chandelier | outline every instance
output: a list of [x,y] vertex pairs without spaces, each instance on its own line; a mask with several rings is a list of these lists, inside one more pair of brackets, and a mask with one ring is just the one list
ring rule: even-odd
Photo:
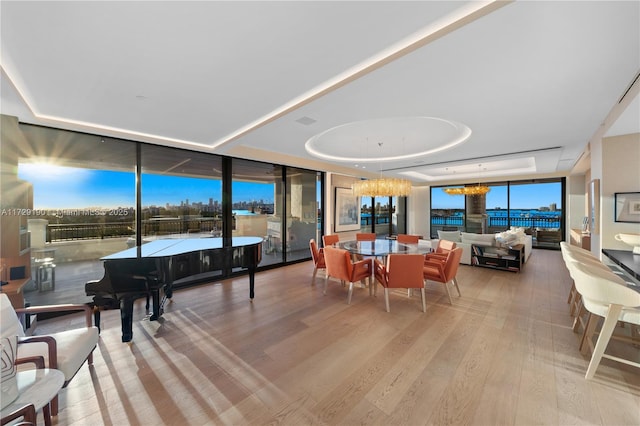
[[[452,188],[443,188],[444,192],[450,195],[466,195],[473,196],[484,195],[490,191],[489,187],[485,185],[478,184],[474,186],[468,186]],[[479,178],[480,176],[482,164],[479,164]]]
[[450,195],[468,195],[473,196],[480,195],[484,195],[490,191],[489,187],[482,185],[478,185],[474,186],[468,186],[457,188],[444,188],[443,191]]
[[352,184],[352,193],[357,196],[370,196],[374,197],[383,196],[409,196],[411,192],[411,182],[405,179],[391,178],[377,178],[379,179],[364,180],[356,182]]

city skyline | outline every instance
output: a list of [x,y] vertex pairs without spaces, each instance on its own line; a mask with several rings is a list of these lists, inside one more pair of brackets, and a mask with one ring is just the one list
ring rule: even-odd
[[[18,177],[33,184],[34,208],[46,209],[99,207],[110,208],[135,206],[135,174],[131,172],[108,171],[24,163],[19,166]],[[220,180],[166,175],[142,174],[142,207],[174,205],[179,206],[188,199],[190,203],[208,205],[209,199],[221,200],[222,192],[222,184]],[[562,209],[561,190],[560,182],[512,185],[509,203],[512,209],[537,209],[555,204],[558,209]],[[274,184],[233,181],[233,203],[262,201],[266,204],[274,204]],[[465,198],[461,196],[451,196],[434,187],[431,203],[433,209],[463,209]],[[494,186],[486,196],[486,209],[507,208],[507,197],[506,186]]]
[[[44,166],[37,164],[20,164],[17,177],[33,184],[34,209],[86,208],[95,207],[113,208],[135,206],[135,174],[131,172],[107,171],[55,166]],[[142,203],[144,207],[173,205],[178,207],[184,202],[208,204],[210,199],[221,200],[222,194],[222,185],[220,180],[164,175],[142,174]],[[261,201],[271,205],[274,201],[273,193],[274,184],[233,181],[233,203]]]

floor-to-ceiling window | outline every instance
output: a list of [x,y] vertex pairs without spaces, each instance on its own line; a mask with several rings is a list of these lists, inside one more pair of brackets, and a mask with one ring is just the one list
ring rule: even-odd
[[2,164],[3,168],[17,169],[16,178],[28,188],[33,202],[28,224],[32,242],[30,250],[33,282],[26,287],[28,302],[34,305],[62,302],[84,303],[92,300],[83,292],[86,281],[103,279],[105,271],[100,258],[134,246],[139,241],[143,243],[159,238],[194,238],[248,235],[263,237],[263,255],[260,267],[309,259],[309,238],[321,238],[323,194],[321,189],[323,174],[319,172],[204,153],[24,124],[18,124],[23,137],[2,141],[16,151],[15,164]]
[[[543,179],[488,183],[490,191],[482,198],[485,221],[484,232],[497,232],[513,227],[520,227],[533,236],[533,245],[539,247],[559,248],[559,242],[563,240],[563,233],[565,212],[563,208],[564,178]],[[431,187],[431,238],[437,238],[437,230],[459,230],[473,232],[480,232],[469,229],[466,212],[470,203],[479,201],[477,196],[450,195],[444,192],[444,187]]]
[[184,237],[222,236],[222,212],[221,208],[222,178],[220,157],[172,148],[150,145],[141,145],[141,197],[142,233],[143,241],[148,241],[153,239],[179,236]]
[[25,287],[25,296],[31,303],[40,304],[56,291],[73,288],[79,291],[67,291],[63,302],[85,302],[84,285],[87,281],[102,278],[104,270],[98,259],[104,255],[126,249],[127,243],[135,235],[135,179],[136,145],[126,141],[103,137],[36,126],[21,126],[26,143],[20,147],[22,151],[18,163],[18,177],[33,186],[33,214],[29,216],[28,223],[31,240],[31,284]]

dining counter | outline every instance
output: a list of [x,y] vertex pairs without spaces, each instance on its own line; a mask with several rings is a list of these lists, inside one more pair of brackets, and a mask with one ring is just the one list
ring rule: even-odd
[[602,253],[619,266],[632,277],[640,281],[640,254],[635,254],[631,251],[611,249],[602,249]]

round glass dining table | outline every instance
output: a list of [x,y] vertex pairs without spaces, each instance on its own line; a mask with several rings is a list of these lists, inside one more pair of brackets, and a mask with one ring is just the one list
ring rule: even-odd
[[420,241],[416,244],[404,243],[400,243],[393,239],[389,239],[381,238],[374,241],[349,241],[339,242],[336,246],[346,250],[353,254],[365,256],[385,257],[390,254],[425,254],[431,252],[432,250],[430,241]]

